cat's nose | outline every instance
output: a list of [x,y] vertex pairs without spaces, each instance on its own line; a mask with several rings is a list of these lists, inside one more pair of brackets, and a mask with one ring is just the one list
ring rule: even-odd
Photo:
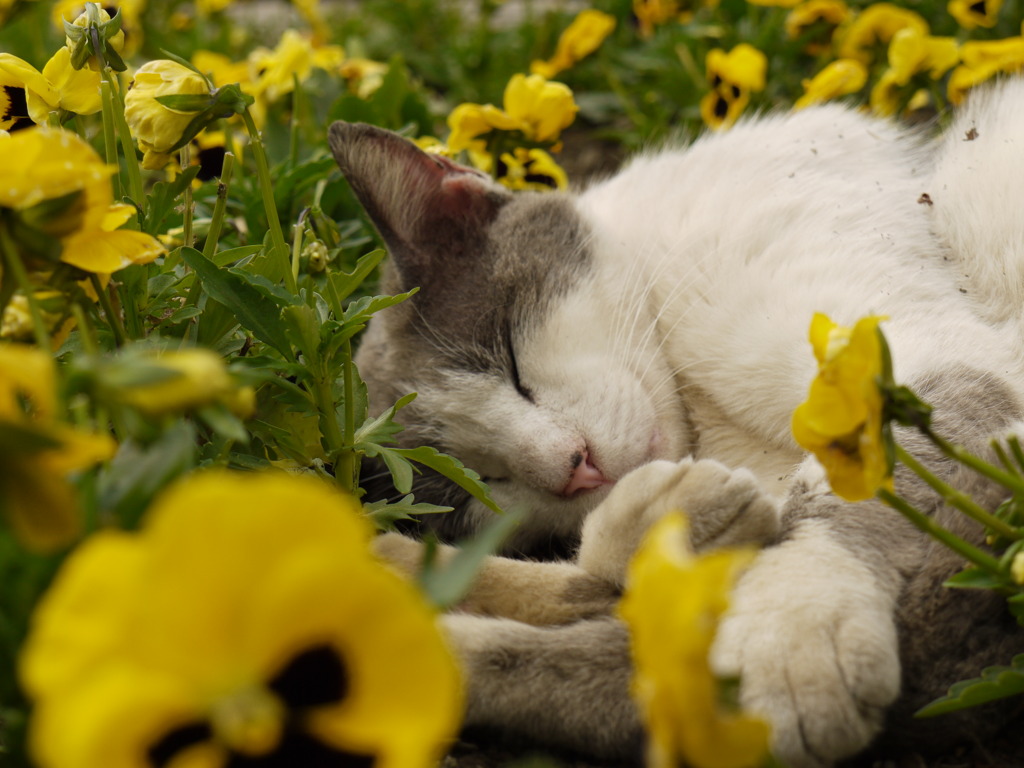
[[581,454],[576,454],[575,458],[579,457],[568,483],[562,491],[561,495],[568,497],[579,491],[601,487],[612,483],[591,460],[588,452],[584,450]]

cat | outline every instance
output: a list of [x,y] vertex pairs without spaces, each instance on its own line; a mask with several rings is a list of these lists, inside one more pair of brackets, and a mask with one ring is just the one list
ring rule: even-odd
[[[629,640],[613,611],[629,559],[651,522],[670,509],[683,507],[691,518],[696,549],[753,541],[766,546],[740,580],[712,652],[717,671],[742,676],[740,702],[772,724],[774,752],[794,767],[831,765],[878,743],[942,749],[959,738],[982,738],[1021,713],[1013,702],[923,722],[910,715],[954,683],[1024,651],[1024,637],[997,594],[940,587],[963,563],[877,500],[851,504],[831,494],[822,467],[793,443],[789,421],[816,371],[806,330],[815,311],[848,325],[866,314],[882,314],[898,378],[935,407],[936,430],[984,455],[991,437],[1020,430],[1024,389],[1021,325],[1024,269],[1024,79],[976,91],[941,137],[833,104],[757,116],[683,146],[643,152],[618,173],[577,193],[512,193],[481,174],[371,125],[334,123],[328,138],[339,167],[390,250],[383,290],[421,289],[412,299],[374,318],[356,358],[377,411],[411,391],[419,397],[400,413],[404,443],[434,445],[482,473],[502,507],[528,512],[509,548],[528,554],[568,540],[574,558],[560,563],[492,557],[460,610],[442,619],[468,674],[467,722],[611,760],[640,760],[645,736],[630,696]],[[436,519],[440,535],[448,540],[477,530],[492,513],[454,489],[429,479],[417,498],[457,507]],[[942,458],[915,432],[899,429],[901,444],[991,509],[1004,494]],[[981,531],[947,509],[924,484],[898,470],[897,491],[959,533],[981,544]],[[411,572],[419,564],[420,545],[395,533],[377,541],[383,555]]]

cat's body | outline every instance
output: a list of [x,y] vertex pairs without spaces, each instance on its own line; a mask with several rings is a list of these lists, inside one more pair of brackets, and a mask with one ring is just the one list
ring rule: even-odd
[[[951,594],[937,586],[960,565],[879,503],[845,504],[828,493],[820,467],[801,453],[790,436],[789,421],[815,371],[806,331],[814,311],[848,325],[865,314],[883,314],[898,377],[937,407],[939,428],[977,451],[1019,419],[1024,385],[1020,302],[1024,286],[1024,81],[972,101],[945,138],[935,144],[835,105],[755,120],[681,150],[650,154],[578,196],[511,195],[474,172],[423,154],[403,140],[369,127],[336,125],[330,139],[340,165],[389,245],[393,260],[387,288],[423,287],[420,294],[374,321],[360,351],[359,365],[377,409],[412,390],[420,396],[404,413],[408,440],[448,451],[489,478],[498,503],[531,512],[515,545],[522,549],[584,534],[577,564],[552,574],[554,586],[532,601],[568,609],[525,607],[508,596],[545,578],[498,562],[472,602],[478,612],[505,617],[453,616],[447,621],[470,670],[469,722],[500,726],[538,738],[611,756],[629,755],[642,740],[628,696],[628,651],[622,627],[596,614],[620,585],[626,560],[649,523],[667,508],[681,504],[703,529],[698,546],[748,539],[773,542],[742,580],[715,652],[721,670],[743,673],[743,702],[772,720],[778,752],[798,765],[825,764],[866,747],[903,686],[894,719],[942,692],[944,686],[1024,649],[999,600],[985,593]],[[449,535],[474,530],[487,513],[472,502],[449,496],[460,508],[442,523]],[[898,478],[899,489],[928,510],[952,519],[920,484]],[[946,466],[956,481],[994,505],[999,493]],[[393,560],[412,559],[404,542],[391,541]],[[929,458],[929,450],[911,434],[905,444]]]

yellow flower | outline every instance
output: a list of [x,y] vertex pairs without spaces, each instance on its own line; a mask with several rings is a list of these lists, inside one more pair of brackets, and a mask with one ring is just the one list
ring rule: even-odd
[[137,70],[130,88],[125,97],[125,116],[132,133],[144,155],[142,167],[151,170],[162,169],[170,159],[170,154],[188,139],[186,132],[196,117],[197,112],[172,109],[158,102],[157,97],[185,95],[207,96],[211,94],[210,83],[202,76],[190,69],[172,60],[155,60],[146,63]]
[[564,171],[547,152],[540,149],[517,148],[512,152],[501,153],[498,166],[497,180],[506,187],[516,190],[548,191],[552,189],[565,190],[568,186],[568,180]]
[[948,11],[964,29],[971,30],[977,27],[993,28],[998,20],[998,16],[1002,6],[1002,0],[950,0],[947,6]]
[[687,521],[681,513],[668,515],[653,526],[630,565],[620,612],[630,630],[635,673],[633,689],[649,734],[648,765],[652,768],[674,768],[683,764],[696,768],[755,768],[762,765],[768,750],[769,729],[767,724],[723,704],[719,684],[709,665],[708,656],[719,622],[729,603],[729,593],[739,574],[753,557],[753,551],[725,549],[695,557],[687,547]]
[[531,73],[550,79],[562,71],[569,68],[596,50],[614,29],[616,25],[616,19],[612,16],[597,10],[588,9],[581,12],[565,30],[559,38],[554,56],[546,61],[535,61],[531,63]]
[[348,58],[340,68],[340,73],[347,82],[350,91],[354,92],[361,98],[366,99],[380,88],[389,69],[387,64],[363,58]]
[[792,420],[793,435],[799,445],[814,454],[825,468],[834,492],[847,500],[857,501],[869,498],[880,488],[892,488],[892,465],[884,429],[882,393],[879,388],[879,378],[882,374],[884,353],[878,325],[884,318],[876,316],[863,317],[851,328],[839,326],[821,313],[814,315],[810,329],[810,338],[818,366],[818,373],[811,385],[807,400],[795,410]]
[[800,4],[801,0],[746,0],[749,4],[762,6],[786,8],[791,9]]
[[655,27],[660,26],[674,19],[679,20],[684,20],[693,14],[686,14],[681,11],[678,0],[633,0],[632,7],[639,24],[641,36],[648,37],[652,34]]
[[237,415],[244,417],[251,415],[253,401],[251,388],[241,387],[228,371],[222,357],[211,350],[200,348],[159,351],[147,351],[123,357],[108,364],[100,374],[100,382],[106,397],[134,408],[150,416],[156,416],[194,410],[218,403],[225,405]]
[[[67,316],[67,312],[63,305],[63,294],[53,290],[39,290],[34,292],[34,298],[40,308],[41,318],[51,336],[51,349],[58,350],[75,324],[75,318]],[[0,338],[13,341],[31,342],[36,338],[28,300],[24,293],[18,292],[12,297],[0,316]]]
[[135,207],[114,203],[110,176],[116,169],[105,164],[87,143],[71,132],[37,127],[16,132],[0,146],[0,207],[15,210],[32,226],[61,241],[60,260],[89,272],[110,273],[132,264],[150,262],[165,251],[158,241],[143,232],[117,229],[135,214]]
[[259,74],[254,78],[252,94],[273,102],[294,90],[294,77],[303,82],[309,77],[314,67],[327,70],[338,70],[344,61],[344,51],[338,46],[315,46],[312,41],[295,30],[289,29],[284,32],[275,49],[258,48],[249,57],[250,67]]
[[857,92],[867,83],[867,68],[857,60],[849,59],[839,59],[832,62],[811,79],[805,79],[802,83],[805,93],[794,103],[794,109],[800,109]]
[[112,457],[116,447],[110,437],[77,431],[56,420],[56,378],[53,360],[47,352],[18,344],[0,343],[0,495],[0,505],[7,523],[24,546],[35,551],[48,551],[70,544],[80,532],[80,512],[77,492],[69,481],[69,475]]
[[896,33],[902,29],[909,28],[915,29],[922,35],[927,35],[929,31],[928,23],[917,13],[888,3],[876,3],[863,10],[852,22],[845,32],[840,43],[839,54],[840,58],[854,58],[866,65],[870,64],[874,56],[872,50],[876,45],[887,45]]
[[967,90],[1001,73],[1012,73],[1024,70],[1024,35],[1000,40],[980,41],[966,41],[960,49],[962,66],[958,66],[951,74],[947,85],[949,101],[954,104],[961,103]]
[[[806,0],[793,8],[787,15],[785,22],[785,28],[789,39],[795,40],[814,30],[805,44],[805,50],[812,55],[819,55],[828,50],[835,30],[849,18],[850,13],[849,8],[843,0]],[[824,34],[819,34],[817,30],[824,28]]]
[[462,712],[458,670],[437,629],[434,614],[415,587],[371,556],[367,547],[371,531],[356,502],[318,480],[279,473],[245,474],[211,471],[187,477],[155,502],[140,533],[105,531],[92,535],[72,554],[39,605],[20,662],[21,680],[35,704],[29,735],[30,748],[40,768],[136,768],[143,765],[225,767],[231,765],[373,765],[377,768],[430,768],[456,730]]
[[71,52],[65,47],[60,47],[40,72],[23,60],[10,54],[0,52],[0,129],[9,129],[26,118],[39,125],[48,124],[50,112],[66,111],[84,115],[97,113],[101,110],[100,73],[88,69],[74,70],[71,66]]
[[479,149],[484,143],[477,138],[493,130],[521,132],[527,140],[537,142],[555,142],[563,129],[572,123],[578,110],[571,90],[562,83],[548,81],[540,75],[515,74],[510,80],[504,92],[504,111],[490,104],[484,105],[468,103],[457,106],[448,117],[450,132],[448,147],[453,153],[465,149]]
[[764,90],[767,60],[764,54],[752,46],[744,43],[736,46],[728,53],[721,49],[710,50],[706,59],[707,77],[712,89],[700,100],[701,115],[708,126],[716,130],[727,128],[733,125],[749,102],[750,93]]
[[899,90],[909,84],[915,74],[926,71],[934,81],[958,63],[960,55],[957,41],[950,37],[935,37],[923,34],[915,28],[908,27],[898,31],[891,39],[888,54],[889,68],[885,70],[872,90],[870,98],[871,107],[879,115],[893,115],[899,107]]

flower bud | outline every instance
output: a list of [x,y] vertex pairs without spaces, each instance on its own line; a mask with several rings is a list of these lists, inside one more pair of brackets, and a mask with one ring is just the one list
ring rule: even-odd
[[66,46],[71,52],[71,64],[74,69],[79,70],[86,66],[94,70],[99,70],[102,63],[117,71],[123,71],[127,68],[120,55],[125,46],[125,35],[121,27],[121,18],[119,10],[112,19],[107,12],[94,3],[86,2],[84,11],[72,22],[65,22]]

